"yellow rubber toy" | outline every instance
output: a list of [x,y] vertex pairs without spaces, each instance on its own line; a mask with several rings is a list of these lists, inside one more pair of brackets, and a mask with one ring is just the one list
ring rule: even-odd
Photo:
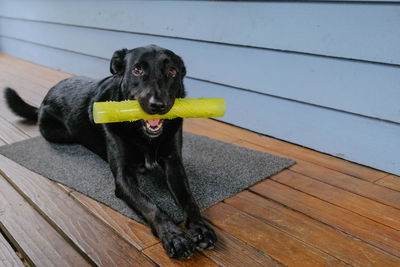
[[135,121],[141,119],[147,120],[156,119],[171,119],[179,117],[184,118],[190,118],[201,117],[205,118],[214,117],[219,117],[224,116],[226,107],[224,98],[201,98],[197,99],[183,98],[179,99],[176,99],[172,109],[167,113],[163,115],[151,115],[144,112],[136,100],[130,100],[118,102],[114,101],[104,102],[96,102],[93,106],[93,115],[95,123],[107,123],[129,121]]

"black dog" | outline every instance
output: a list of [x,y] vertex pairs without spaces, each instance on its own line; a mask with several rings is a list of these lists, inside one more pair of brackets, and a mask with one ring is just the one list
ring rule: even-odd
[[[165,114],[172,108],[175,98],[181,98],[185,96],[183,81],[186,71],[182,59],[169,50],[152,45],[131,50],[123,49],[115,52],[112,57],[110,67],[112,75],[101,80],[95,80],[83,77],[76,77],[65,79],[50,89],[39,108],[32,107],[23,101],[14,90],[7,88],[5,94],[8,105],[17,114],[24,118],[38,122],[41,134],[50,142],[67,143],[80,143],[96,153],[108,162],[115,179],[115,195],[123,200],[133,209],[143,216],[150,226],[154,235],[160,238],[166,252],[170,257],[183,259],[191,256],[195,247],[200,250],[213,247],[217,239],[213,230],[206,225],[192,196],[182,162],[182,119],[164,120],[159,119],[97,125],[93,123],[92,108],[94,102],[111,100],[116,101],[137,99],[144,111],[149,114]],[[174,198],[184,211],[184,224],[188,231],[189,236],[180,228],[174,224],[170,217],[152,202],[147,195],[140,191],[137,185],[136,171],[142,168],[153,169],[158,163],[165,172],[168,186]]]

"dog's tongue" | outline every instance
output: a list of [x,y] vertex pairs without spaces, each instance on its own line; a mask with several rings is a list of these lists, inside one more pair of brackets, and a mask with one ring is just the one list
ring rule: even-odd
[[158,125],[160,121],[160,119],[150,119],[152,120],[147,120],[147,121],[150,125],[154,127]]

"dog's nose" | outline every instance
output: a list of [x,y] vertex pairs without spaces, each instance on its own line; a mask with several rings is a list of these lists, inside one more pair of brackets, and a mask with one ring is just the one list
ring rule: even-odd
[[152,96],[149,100],[149,106],[152,113],[163,113],[165,110],[165,103],[162,101]]

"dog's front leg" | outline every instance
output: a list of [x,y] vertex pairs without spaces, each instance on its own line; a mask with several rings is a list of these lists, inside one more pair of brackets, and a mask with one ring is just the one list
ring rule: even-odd
[[144,217],[150,226],[152,231],[155,236],[159,237],[168,256],[173,258],[184,259],[190,257],[193,253],[193,244],[184,231],[175,224],[166,213],[165,213],[155,204],[151,200],[148,196],[139,189],[135,173],[129,172],[127,170],[126,161],[126,155],[122,141],[118,136],[107,133],[107,151],[109,164],[115,179],[115,193],[117,197],[123,199],[131,208]]
[[200,214],[200,211],[192,195],[185,172],[180,154],[172,151],[167,157],[162,158],[161,162],[166,174],[168,186],[176,202],[182,207],[184,214],[184,223],[190,234],[193,242],[198,250],[209,249],[213,248],[217,238],[213,230],[205,223]]

